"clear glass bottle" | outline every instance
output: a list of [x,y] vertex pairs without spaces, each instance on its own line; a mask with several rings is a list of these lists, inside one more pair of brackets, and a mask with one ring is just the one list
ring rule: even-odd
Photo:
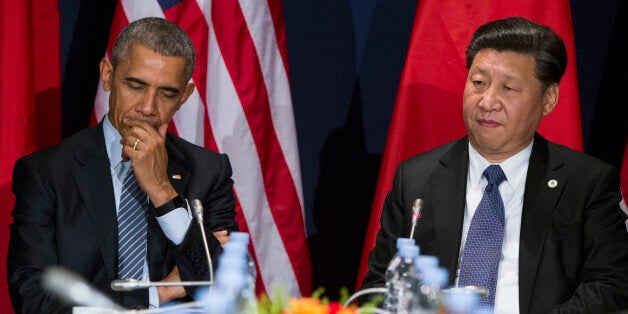
[[449,273],[447,269],[440,267],[424,267],[420,270],[421,280],[419,288],[418,300],[419,304],[417,313],[424,314],[433,314],[438,313],[438,303],[441,289],[445,288],[448,282]]
[[257,273],[254,261],[252,257],[248,251],[248,246],[250,239],[249,233],[239,232],[230,232],[230,241],[225,245],[227,246],[231,243],[239,243],[243,245],[245,249],[246,253],[245,255],[246,261],[247,274],[246,278],[247,280],[248,290],[255,294],[255,289]]
[[384,310],[394,313],[410,313],[418,307],[418,300],[419,277],[414,266],[414,261],[418,255],[419,248],[415,245],[402,245],[399,249],[400,262],[390,271],[390,277],[386,284],[388,291],[385,295],[384,306]]

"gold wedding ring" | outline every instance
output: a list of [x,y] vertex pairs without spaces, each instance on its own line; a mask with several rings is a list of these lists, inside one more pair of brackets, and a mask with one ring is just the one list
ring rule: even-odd
[[140,139],[136,139],[136,140],[133,145],[132,148],[133,150],[137,150],[137,146],[140,141]]

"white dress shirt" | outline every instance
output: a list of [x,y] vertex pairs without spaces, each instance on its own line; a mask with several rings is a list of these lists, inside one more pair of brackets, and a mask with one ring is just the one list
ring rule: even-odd
[[[121,136],[111,123],[107,114],[103,122],[103,126],[105,142],[107,153],[110,163],[110,168],[113,186],[116,208],[117,213],[119,210],[119,205],[124,178],[128,171],[132,171],[130,161],[123,162],[122,157],[122,145],[120,144]],[[182,207],[175,209],[164,215],[156,218],[165,235],[174,243],[178,245],[182,242],[192,221],[192,214],[188,207],[187,209]],[[159,308],[159,300],[156,288],[153,287],[149,289],[149,301],[150,307]],[[142,277],[142,280],[150,280],[148,264],[145,260]]]
[[[498,274],[495,296],[495,313],[519,313],[519,292],[518,288],[519,252],[520,231],[523,201],[527,171],[533,143],[532,141],[525,149],[509,158],[499,164],[507,178],[499,187],[505,210],[505,217],[504,236]],[[465,209],[460,252],[459,256],[462,256],[471,220],[481,200],[488,182],[483,175],[484,170],[491,164],[478,153],[469,142],[469,167],[468,171]],[[459,276],[460,269],[458,267],[457,276]],[[458,283],[458,278],[456,278],[456,286]]]

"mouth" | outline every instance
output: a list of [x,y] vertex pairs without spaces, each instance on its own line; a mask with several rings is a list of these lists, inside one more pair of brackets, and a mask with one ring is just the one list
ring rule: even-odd
[[483,127],[494,128],[500,126],[501,124],[494,120],[490,119],[477,119],[478,124]]
[[157,121],[147,119],[137,118],[135,117],[131,118],[127,117],[123,119],[122,124],[124,124],[124,126],[128,128],[132,128],[132,126],[128,124],[128,121],[131,120],[136,121],[141,123],[145,123],[150,125],[154,127],[157,129],[159,125],[159,122]]

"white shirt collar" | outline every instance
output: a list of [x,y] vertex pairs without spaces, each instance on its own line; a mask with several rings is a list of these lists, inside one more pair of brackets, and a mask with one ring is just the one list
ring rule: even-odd
[[[522,180],[527,174],[527,165],[531,154],[534,138],[528,146],[521,151],[498,164],[504,172],[507,178],[506,182],[512,190],[515,190]],[[483,172],[491,163],[481,156],[469,142],[469,176],[472,189],[476,187],[486,180],[483,176]]]
[[116,130],[109,119],[108,113],[104,118],[103,125],[103,129],[104,133],[105,143],[107,154],[109,159],[112,172],[120,175],[125,174],[128,167],[129,162],[123,162],[122,157],[122,145],[120,144],[121,136],[117,129]]

